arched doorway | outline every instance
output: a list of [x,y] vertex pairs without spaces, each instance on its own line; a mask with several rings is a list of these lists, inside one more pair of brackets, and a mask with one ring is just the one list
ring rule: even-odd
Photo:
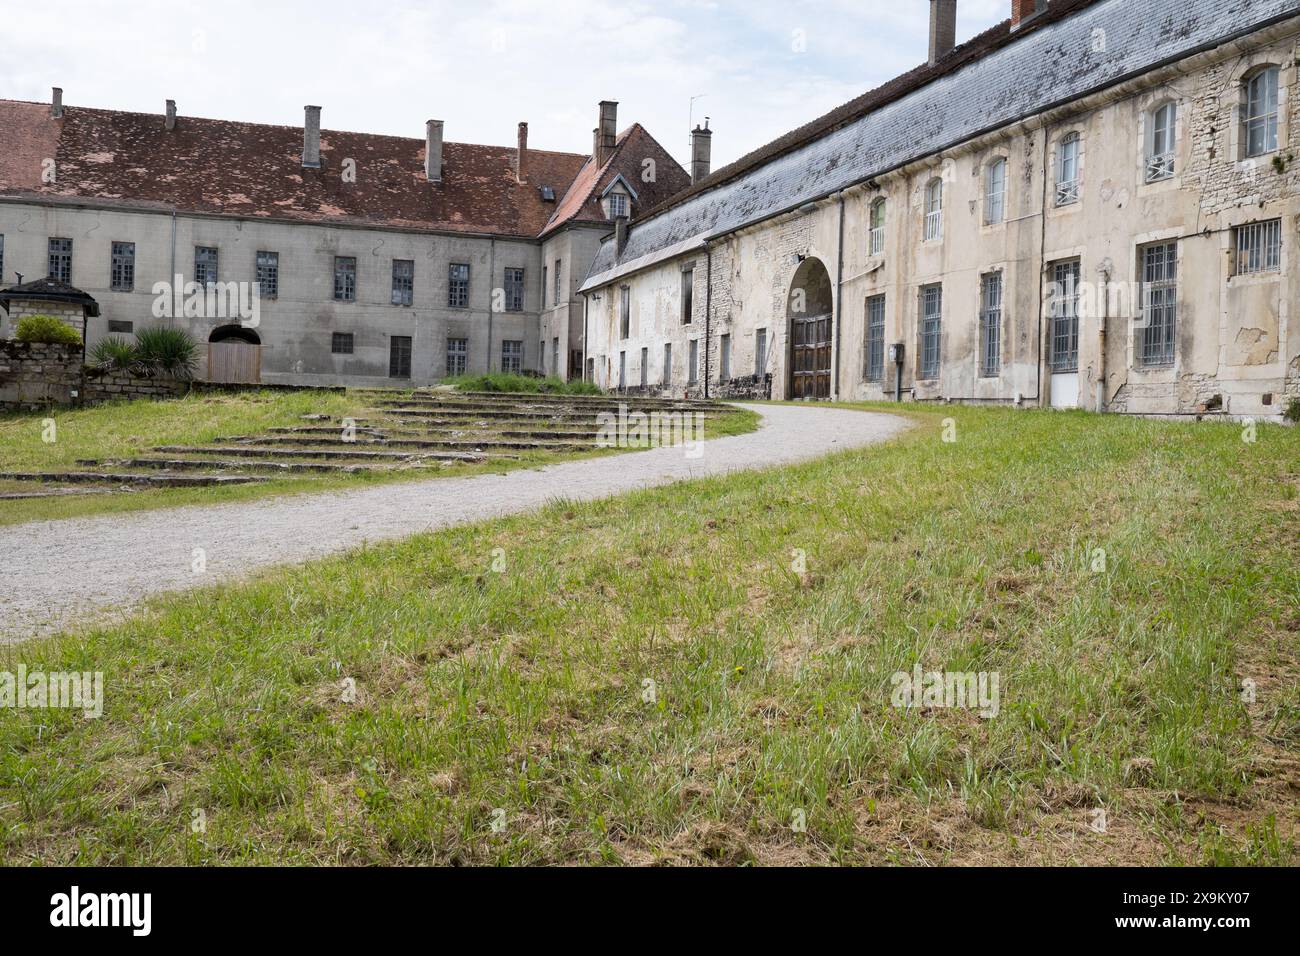
[[787,316],[789,324],[789,369],[788,396],[795,400],[828,400],[831,396],[833,349],[833,301],[831,280],[827,269],[819,259],[807,258],[801,263],[792,280],[787,302]]
[[214,328],[208,339],[208,358],[207,381],[217,383],[260,384],[261,354],[260,335],[253,329],[235,323]]

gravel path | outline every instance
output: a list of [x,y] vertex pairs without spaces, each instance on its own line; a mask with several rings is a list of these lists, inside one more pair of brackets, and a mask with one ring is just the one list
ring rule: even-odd
[[[749,468],[780,465],[881,441],[908,427],[904,419],[888,415],[824,407],[754,406],[763,421],[756,432],[704,442],[699,457],[688,457],[683,448],[663,448],[512,472],[416,482],[213,506],[195,506],[91,518],[31,523],[0,528],[0,643],[19,641],[72,626],[81,619],[110,617],[130,612],[131,606],[149,595],[240,578],[268,566],[310,560],[374,542],[535,509],[555,499],[592,500],[651,486]],[[206,573],[193,572],[194,550],[205,551]]]

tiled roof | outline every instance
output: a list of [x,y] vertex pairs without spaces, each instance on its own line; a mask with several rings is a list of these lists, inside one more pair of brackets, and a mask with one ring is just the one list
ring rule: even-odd
[[[424,139],[322,130],[321,169],[304,169],[301,164],[303,129],[179,116],[174,131],[165,130],[163,115],[66,107],[63,119],[50,119],[48,105],[0,100],[0,195],[37,194],[53,197],[82,198],[252,218],[276,218],[536,238],[551,219],[556,204],[542,200],[539,187],[549,186],[564,196],[587,159],[585,155],[528,149],[522,185],[515,180],[515,148],[444,143],[444,182],[431,184],[424,175]],[[43,185],[41,175],[43,159],[56,158],[57,182]],[[356,181],[348,184],[341,175],[346,157],[356,161]]]
[[1300,12],[1300,0],[1060,0],[1017,32],[1005,22],[958,48],[934,66],[923,66],[779,139],[647,213],[631,228],[622,257],[615,256],[612,242],[604,242],[583,288],[590,288],[697,247],[710,237],[720,236],[938,152],[981,134],[1078,98]]

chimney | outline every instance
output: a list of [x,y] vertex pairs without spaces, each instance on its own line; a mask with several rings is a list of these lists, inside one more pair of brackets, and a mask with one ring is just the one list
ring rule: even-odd
[[599,105],[599,124],[596,131],[595,154],[597,167],[603,167],[610,157],[616,146],[617,134],[617,111],[618,103],[613,101],[602,101]]
[[175,100],[168,99],[166,102],[166,111],[165,128],[169,131],[174,130],[176,123],[176,104]]
[[527,150],[528,134],[528,122],[520,122],[518,125],[518,139],[516,163],[516,181],[522,184],[525,180],[524,174],[525,160],[525,155]]
[[442,183],[443,153],[443,131],[444,123],[440,120],[427,120],[426,125],[426,149],[425,170],[428,181],[436,183]]
[[302,158],[302,167],[307,168],[321,168],[321,150],[320,119],[321,107],[308,105],[305,109],[304,143]]
[[62,98],[63,92],[61,87],[53,87],[52,92],[52,101],[50,113],[51,118],[59,119],[63,117],[64,113]]
[[628,240],[629,222],[627,216],[621,216],[615,219],[615,234],[616,256],[621,257]]
[[1016,30],[1025,22],[1044,10],[1047,5],[1046,0],[1012,0],[1012,7],[1011,26],[1012,30]]
[[929,63],[932,66],[954,49],[956,41],[956,0],[930,0]]
[[691,165],[690,169],[692,184],[698,183],[709,176],[711,169],[711,140],[712,132],[709,128],[709,118],[706,117],[703,128],[698,126],[691,133]]

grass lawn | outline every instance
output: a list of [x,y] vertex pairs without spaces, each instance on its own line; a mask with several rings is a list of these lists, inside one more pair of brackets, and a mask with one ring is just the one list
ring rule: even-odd
[[[301,425],[304,414],[326,414],[336,419],[371,416],[371,396],[323,391],[267,391],[197,394],[178,400],[114,402],[78,410],[0,413],[0,471],[87,471],[75,463],[79,459],[129,458],[159,445],[204,445],[222,437],[255,434],[272,427]],[[583,453],[526,450],[516,452],[517,459],[455,465],[443,472],[421,469],[300,477],[275,477],[262,483],[221,487],[153,489],[120,493],[0,501],[0,525],[194,504],[234,502],[275,495],[399,481],[427,480],[443,474],[459,476],[505,471],[593,454],[619,453],[610,449]],[[751,412],[708,421],[704,432],[711,436],[753,431],[758,420]],[[43,487],[38,483],[0,480],[0,492],[36,492]],[[54,442],[44,441],[48,419],[55,420]]]
[[[1246,444],[1240,426],[1178,424],[1086,415],[953,407],[908,409],[919,425],[891,443],[785,469],[686,483],[593,504],[555,503],[543,512],[415,538],[158,602],[126,624],[0,650],[0,669],[104,671],[106,711],[98,721],[68,711],[0,710],[0,862],[9,863],[1129,863],[1296,864],[1300,731],[1300,430],[1266,425]],[[918,663],[928,670],[997,672],[1001,707],[991,720],[965,708],[895,708],[891,676]]]

